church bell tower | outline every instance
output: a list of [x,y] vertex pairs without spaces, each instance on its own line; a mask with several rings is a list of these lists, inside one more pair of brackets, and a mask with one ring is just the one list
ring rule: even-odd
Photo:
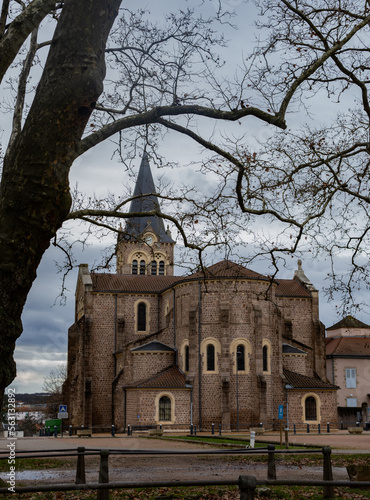
[[[126,227],[119,232],[116,251],[117,263],[117,274],[132,275],[173,276],[173,258],[175,242],[172,238],[169,229],[165,230],[163,219],[155,215],[144,216],[134,215],[127,220]],[[149,163],[148,155],[144,151],[133,196],[138,198],[133,199],[130,206],[130,213],[137,214],[152,211],[159,208],[159,203]]]

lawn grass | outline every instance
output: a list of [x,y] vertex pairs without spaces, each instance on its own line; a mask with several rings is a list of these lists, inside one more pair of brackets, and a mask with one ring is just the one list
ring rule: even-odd
[[[203,443],[220,447],[225,446],[245,447],[249,446],[250,442],[249,437],[241,438],[230,437],[224,436],[225,437],[194,436],[188,436],[190,435],[182,436],[165,436],[152,438],[154,439],[182,441],[198,443]],[[255,442],[254,449],[263,448],[267,448],[269,442]],[[275,450],[286,450],[285,445],[281,446],[275,443]],[[295,449],[302,449],[302,446],[294,445],[290,445],[289,448],[290,450]],[[316,449],[320,450],[320,447],[316,446],[306,446],[303,448],[312,449]]]
[[[46,458],[24,458],[22,459],[15,459],[15,464],[14,464],[16,471],[35,470],[43,470],[56,468],[60,468],[75,467],[75,463],[72,459]],[[0,462],[0,472],[9,472],[9,467],[8,460],[3,458]]]
[[[168,436],[157,438],[156,439],[174,440],[178,441],[197,442],[217,445],[224,444],[232,445],[237,446],[247,446],[250,442],[249,438],[242,439],[244,438],[236,439],[238,438],[219,437],[197,436],[191,436],[188,435],[184,436]],[[255,448],[267,448],[267,443],[255,443]],[[278,449],[278,446],[275,448]]]

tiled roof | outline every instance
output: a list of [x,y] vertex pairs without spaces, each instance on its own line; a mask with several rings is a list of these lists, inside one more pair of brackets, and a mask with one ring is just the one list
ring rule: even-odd
[[337,389],[338,387],[328,382],[324,382],[319,378],[310,377],[306,376],[293,372],[284,369],[284,375],[288,383],[293,386],[294,389]]
[[131,349],[131,352],[159,352],[157,351],[166,352],[174,352],[174,349],[159,341],[153,341]]
[[[230,261],[225,260],[188,276],[162,276],[140,275],[125,275],[102,273],[91,273],[91,277],[93,286],[93,291],[100,292],[152,293],[159,293],[179,283],[183,283],[191,280],[208,279],[232,278],[236,279],[240,278],[267,281],[272,279],[268,277],[237,264]],[[311,294],[296,280],[282,280],[274,281],[275,286],[277,284],[276,292],[277,296],[297,297],[310,298]]]
[[248,278],[265,280],[269,280],[269,278],[263,275],[249,269],[243,266],[227,260],[224,260],[197,272],[187,277],[192,279],[220,277],[237,278]]
[[362,322],[351,316],[348,316],[343,319],[326,330],[335,330],[343,328],[363,328],[370,329],[370,326]]
[[176,388],[186,388],[185,378],[185,374],[179,370],[179,368],[175,366],[171,366],[171,367],[157,374],[133,384],[126,387],[129,388],[161,388],[165,389]]
[[100,273],[91,273],[94,291],[107,292],[121,292],[144,293],[159,293],[172,285],[183,278],[173,276],[123,275]]
[[345,356],[366,356],[370,357],[370,337],[358,337],[356,336],[352,337],[326,338],[326,355]]
[[310,292],[300,284],[297,280],[277,279],[278,285],[276,291],[276,296],[298,297],[303,298],[310,298],[311,296]]
[[283,354],[307,354],[306,351],[304,351],[288,344],[284,343],[282,345],[282,350]]

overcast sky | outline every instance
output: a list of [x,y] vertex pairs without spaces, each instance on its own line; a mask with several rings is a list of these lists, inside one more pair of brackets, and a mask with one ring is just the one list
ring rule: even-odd
[[[11,386],[18,392],[41,392],[44,378],[55,367],[67,361],[67,330],[74,323],[74,295],[77,273],[77,269],[69,274],[67,281],[67,301],[65,306],[61,306],[57,298],[60,292],[61,276],[57,274],[55,261],[59,262],[64,258],[59,250],[51,246],[46,253],[38,270],[38,276],[30,293],[23,314],[24,332],[17,342],[16,347],[17,377]],[[110,192],[119,193],[122,185],[122,193],[129,182],[133,188],[133,183],[122,165],[112,158],[113,145],[108,142],[91,150],[76,161],[72,168],[70,179],[72,187],[77,181],[81,192],[103,196]],[[247,36],[252,39],[252,22],[254,9],[240,0],[229,0],[222,3],[236,9],[243,30],[232,34],[227,55],[228,65],[232,65],[235,59],[242,57],[242,38],[244,45]],[[170,134],[159,146],[161,152],[169,162],[176,161],[185,164],[191,160],[199,158],[200,150],[187,138]],[[310,281],[320,290],[325,286],[324,279],[328,271],[328,263],[324,261],[304,261],[303,268]],[[336,314],[336,302],[329,303],[323,293],[320,293],[320,320],[329,327],[340,319]],[[77,252],[76,257],[79,263],[87,263],[91,266],[103,250],[105,241],[101,243],[97,241],[84,252]],[[254,118],[245,124],[245,131],[250,131],[250,140],[253,141],[253,134],[260,138],[269,133],[267,127],[259,125]],[[181,170],[158,170],[152,163],[152,170],[155,181],[164,174],[170,180],[175,182],[182,178],[185,173]],[[160,9],[165,10],[177,4],[184,5],[180,0],[162,0],[156,2],[157,16]],[[278,274],[280,278],[292,278],[298,260],[294,258],[287,269]],[[323,110],[318,102],[316,109],[312,108],[312,119],[320,119]],[[215,0],[205,3],[207,10],[215,9],[219,1]],[[356,317],[366,323],[370,323],[370,318],[364,313],[359,313]],[[258,272],[270,274],[262,265],[252,267]],[[134,162],[138,171],[141,159],[139,154]],[[127,1],[122,5],[129,6],[138,2]],[[115,240],[113,236],[106,239],[109,245]],[[195,0],[191,0],[186,5],[198,4]],[[152,8],[152,2],[147,2],[148,8]],[[187,169],[186,176],[190,179],[191,175]],[[231,130],[239,125],[230,125]]]

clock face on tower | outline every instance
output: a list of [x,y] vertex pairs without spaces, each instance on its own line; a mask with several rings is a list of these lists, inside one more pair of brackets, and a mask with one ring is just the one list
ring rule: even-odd
[[144,237],[144,241],[149,245],[153,245],[152,244],[154,240],[153,236],[149,234]]

